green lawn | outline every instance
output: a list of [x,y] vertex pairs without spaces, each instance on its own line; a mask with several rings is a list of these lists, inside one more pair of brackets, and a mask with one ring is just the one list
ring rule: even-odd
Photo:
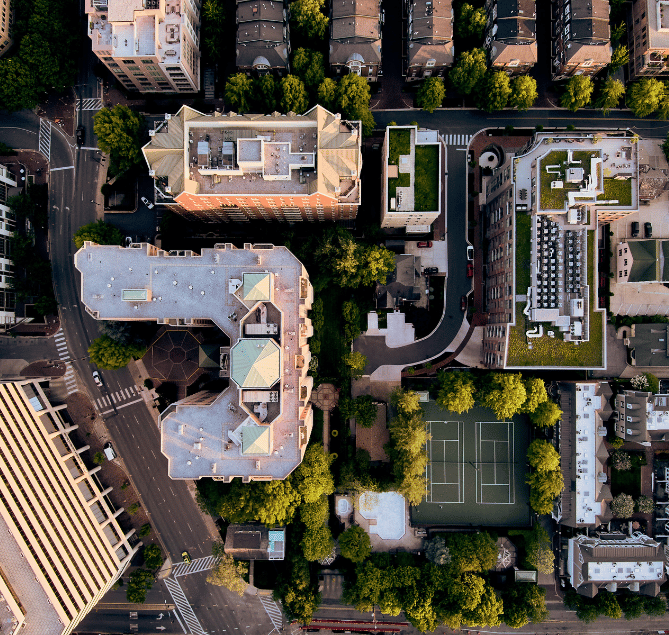
[[388,190],[389,188],[388,201],[390,206],[390,199],[396,196],[396,191],[397,187],[409,187],[411,183],[410,182],[410,174],[406,173],[399,173],[398,178],[388,178]]
[[521,212],[515,215],[516,229],[516,294],[526,294],[531,282],[530,272],[531,250],[531,216]]
[[439,183],[438,173],[439,169],[439,150],[437,145],[429,145],[427,146],[416,146],[415,153],[414,209],[417,211],[434,211],[438,210]]
[[[539,161],[540,187],[540,205],[541,209],[563,209],[566,196],[563,189],[551,190],[551,182],[557,180],[564,180],[564,168],[563,164],[567,159],[567,151],[552,151],[546,157]],[[560,165],[560,174],[548,173],[545,168],[550,165]]]
[[526,303],[516,303],[516,326],[509,329],[508,366],[542,366],[547,365],[559,367],[601,367],[603,363],[603,313],[593,311],[597,301],[596,290],[593,286],[594,276],[594,232],[590,231],[588,235],[588,283],[590,287],[589,341],[576,346],[571,342],[566,342],[557,337],[553,338],[546,337],[536,338],[531,341],[532,349],[527,348],[529,340],[524,333],[535,325],[527,321],[522,312]]
[[619,202],[612,205],[626,206],[628,207],[632,205],[632,184],[631,180],[622,180],[610,178],[604,178],[604,194],[599,196],[598,199],[607,200],[616,200]]
[[633,465],[632,469],[628,471],[620,471],[615,469],[611,469],[611,490],[613,497],[623,493],[631,495],[635,500],[641,495],[641,469],[639,465]]
[[390,164],[399,165],[399,155],[406,155],[410,154],[411,145],[410,140],[410,135],[411,131],[408,129],[391,129],[389,133],[389,157],[388,161]]

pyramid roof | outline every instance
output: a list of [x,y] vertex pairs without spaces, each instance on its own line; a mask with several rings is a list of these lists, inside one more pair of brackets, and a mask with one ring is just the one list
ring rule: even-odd
[[231,377],[241,388],[269,388],[279,380],[281,367],[280,350],[277,344],[272,339],[241,339],[231,350]]
[[271,443],[270,426],[245,426],[241,429],[242,445],[242,455],[260,454],[265,455],[270,454],[271,448]]

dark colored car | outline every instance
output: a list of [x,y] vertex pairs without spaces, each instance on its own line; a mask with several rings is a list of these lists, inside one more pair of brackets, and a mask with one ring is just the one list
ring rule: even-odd
[[76,131],[76,142],[78,146],[82,146],[84,142],[85,138],[85,130],[84,126],[79,125]]
[[635,238],[639,236],[639,228],[640,230],[639,222],[632,222],[631,225],[631,238]]
[[645,222],[644,225],[644,234],[646,238],[651,238],[652,236],[652,224],[649,222]]
[[472,263],[470,261],[467,265],[467,277],[469,278],[473,277],[474,273],[474,267]]
[[461,295],[461,307],[460,307],[463,312],[467,310],[467,298],[464,294],[462,297]]
[[423,273],[426,275],[433,275],[438,273],[438,267],[425,267]]

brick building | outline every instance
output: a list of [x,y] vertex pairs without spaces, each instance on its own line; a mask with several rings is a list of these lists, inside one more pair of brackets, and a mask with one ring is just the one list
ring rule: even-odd
[[360,121],[344,121],[319,105],[303,115],[216,114],[204,115],[184,105],[178,113],[157,124],[150,141],[142,150],[162,200],[177,212],[189,218],[213,222],[244,221],[256,219],[287,221],[349,220],[356,217],[361,195],[360,171],[362,166]]
[[2,56],[10,47],[13,41],[12,37],[13,15],[13,7],[12,0],[2,0],[2,13],[0,17],[0,56]]
[[485,47],[488,52],[492,70],[503,70],[510,75],[516,75],[527,74],[537,61],[536,22],[536,7],[535,0],[486,0],[485,6],[488,19],[485,36]]
[[454,15],[451,0],[405,0],[407,17],[407,54],[406,81],[415,81],[432,76],[442,77],[454,61],[453,24]]
[[669,3],[665,0],[633,0],[631,7],[631,18],[628,22],[628,43],[630,57],[629,66],[630,79],[650,76],[662,79],[669,77],[669,66],[668,62],[669,54]]
[[264,2],[256,0],[238,1],[236,11],[237,33],[236,62],[238,70],[242,72],[262,74],[273,72],[282,77],[289,72],[290,39],[286,5],[278,0],[271,0]]

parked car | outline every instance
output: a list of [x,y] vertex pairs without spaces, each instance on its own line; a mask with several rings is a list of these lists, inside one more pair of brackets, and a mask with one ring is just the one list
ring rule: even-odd
[[432,246],[432,241],[422,241],[417,243],[417,247],[420,248],[431,248]]
[[639,233],[639,229],[640,227],[639,222],[632,222],[631,225],[631,237],[634,238],[638,237]]
[[189,564],[193,561],[192,560],[188,552],[187,551],[183,551],[181,555],[182,555],[182,559],[184,563]]
[[649,222],[645,222],[644,225],[644,234],[646,238],[651,238],[652,236],[652,224]]
[[426,275],[433,275],[438,273],[438,267],[428,267],[424,268],[423,273]]
[[84,126],[81,125],[77,127],[76,132],[76,141],[77,145],[81,147],[83,145],[85,138],[85,130]]
[[460,307],[463,312],[467,310],[467,306],[468,302],[467,303],[467,298],[464,294],[462,297],[461,295],[461,305]]
[[468,263],[467,264],[467,277],[469,278],[473,277],[474,273],[474,267],[472,263],[470,262]]
[[474,250],[473,246],[469,245],[467,247],[467,258],[469,261],[473,261],[474,259]]
[[155,204],[151,202],[145,197],[141,197],[140,201],[146,205],[148,209],[153,209],[154,205]]
[[100,376],[98,371],[96,369],[92,374],[93,379],[97,386],[102,387],[103,383]]
[[103,451],[107,459],[107,460],[111,461],[117,457],[117,455],[111,443],[112,442],[108,442],[103,446]]

